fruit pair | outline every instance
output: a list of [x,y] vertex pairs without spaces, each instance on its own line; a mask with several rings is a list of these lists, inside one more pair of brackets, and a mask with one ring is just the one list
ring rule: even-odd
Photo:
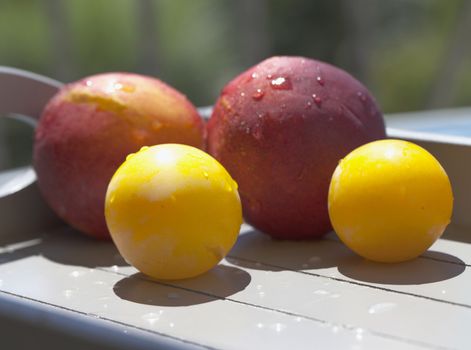
[[[209,155],[198,149],[205,146],[205,130],[203,122],[192,104],[180,93],[156,79],[132,74],[104,74],[87,78],[64,87],[46,106],[35,133],[34,164],[42,194],[56,213],[70,225],[91,236],[103,239],[112,238],[125,259],[143,272],[154,277],[168,279],[187,278],[203,273],[219,262],[235,243],[242,220],[241,206],[235,183],[224,168]],[[104,213],[107,188],[106,211],[106,223]]]
[[[263,62],[243,73],[227,85],[222,92],[207,127],[208,152],[221,162],[238,183],[246,219],[256,227],[275,237],[293,239],[317,237],[331,230],[327,209],[327,194],[330,178],[338,161],[353,149],[368,142],[386,137],[382,116],[373,98],[365,87],[346,72],[325,63],[299,57],[274,57]],[[143,146],[167,143],[185,144],[200,148],[205,144],[205,128],[193,105],[180,93],[156,79],[130,74],[106,74],[87,78],[66,86],[46,106],[35,135],[34,164],[42,193],[53,209],[69,224],[90,235],[107,239],[108,233],[103,212],[106,189],[113,174],[129,153],[133,153]]]
[[379,108],[365,87],[345,72],[327,64],[301,58],[272,58],[250,69],[229,83],[222,92],[208,125],[208,151],[223,163],[238,182],[246,219],[256,227],[276,237],[284,239],[300,239],[317,237],[329,231],[332,223],[342,241],[361,256],[377,261],[394,262],[409,260],[421,254],[442,234],[450,221],[453,199],[450,181],[438,161],[424,149],[404,141],[390,140],[374,141],[385,138],[385,128]]

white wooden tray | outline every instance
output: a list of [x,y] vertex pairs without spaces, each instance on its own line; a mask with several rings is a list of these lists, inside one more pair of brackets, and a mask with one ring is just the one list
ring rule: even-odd
[[[229,256],[210,272],[198,278],[177,282],[152,282],[122,260],[112,243],[94,241],[63,225],[50,212],[40,198],[30,168],[18,169],[0,175],[0,341],[4,349],[33,347],[59,349],[111,348],[124,349],[186,349],[190,348],[239,349],[471,349],[471,256],[469,175],[471,139],[464,136],[424,133],[420,127],[401,130],[413,116],[387,120],[395,129],[388,129],[390,136],[411,139],[425,146],[440,159],[452,179],[455,196],[455,212],[452,224],[443,237],[424,255],[411,262],[390,265],[368,262],[351,253],[332,233],[320,240],[300,242],[276,241],[244,224],[237,243]],[[35,117],[60,84],[22,71],[0,68],[0,114],[18,113]],[[424,114],[428,124],[456,112]],[[471,123],[471,112],[467,109],[462,116]],[[13,103],[12,89],[22,101]],[[6,78],[15,89],[5,88]],[[29,97],[36,96],[36,103]]]

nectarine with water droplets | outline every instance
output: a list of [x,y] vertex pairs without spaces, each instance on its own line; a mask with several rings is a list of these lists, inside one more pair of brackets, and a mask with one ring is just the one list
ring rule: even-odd
[[365,143],[385,137],[385,126],[379,107],[367,88],[345,71],[323,62],[301,57],[272,57],[247,70],[226,85],[217,102],[208,125],[208,151],[225,166],[238,183],[246,220],[259,229],[277,238],[298,239],[317,237],[331,230],[327,207],[327,196],[330,179],[338,161],[355,148]]
[[165,143],[179,143],[204,148],[204,125],[194,106],[181,93],[158,79],[129,73],[107,73],[89,77],[67,85],[48,103],[43,112],[35,133],[33,160],[38,179],[39,188],[47,202],[58,215],[70,225],[89,235],[101,238],[109,238],[104,215],[104,205],[106,189],[112,175],[129,154],[138,150],[142,147]]

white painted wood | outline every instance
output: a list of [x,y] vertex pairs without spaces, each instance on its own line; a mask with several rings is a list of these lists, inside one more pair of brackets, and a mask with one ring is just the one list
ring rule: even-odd
[[[357,259],[338,242],[328,239],[315,242],[286,242],[274,241],[259,233],[252,233],[250,227],[245,226],[239,242],[230,257],[209,273],[196,279],[176,282],[151,281],[121,260],[111,243],[98,243],[65,228],[19,244],[5,246],[0,253],[0,293],[48,304],[49,308],[64,308],[117,327],[150,331],[155,338],[183,339],[194,345],[226,349],[285,349],[292,346],[298,349],[324,348],[341,349],[348,348],[377,349],[459,348],[470,340],[467,329],[471,316],[469,308],[400,293],[396,291],[418,293],[420,288],[412,284],[404,286],[371,283],[345,276],[340,267],[343,260]],[[245,250],[246,235],[258,242],[255,249],[260,249],[259,242],[267,246],[260,259],[250,262],[252,250]],[[71,311],[62,322],[70,322],[78,316]],[[298,263],[309,266],[294,269]],[[373,288],[368,286],[382,286],[389,290]],[[396,273],[410,272],[410,267]],[[461,274],[450,278],[466,278]],[[438,281],[426,284],[443,283],[447,281]]]

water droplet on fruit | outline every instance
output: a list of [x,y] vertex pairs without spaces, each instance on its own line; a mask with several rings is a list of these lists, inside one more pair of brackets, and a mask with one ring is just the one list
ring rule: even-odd
[[144,128],[140,129],[136,129],[132,131],[132,135],[135,141],[142,144],[149,134],[149,130],[148,130]]
[[127,82],[118,82],[114,84],[114,89],[123,91],[124,92],[131,93],[135,91],[135,85],[132,84]]
[[86,86],[91,87],[93,84],[94,83],[90,80],[87,80],[85,84]]
[[156,121],[152,121],[151,126],[151,128],[155,131],[160,130],[162,128],[163,124],[161,122],[154,120]]
[[312,97],[316,105],[319,107],[321,106],[322,102],[321,98],[315,94],[313,94]]
[[312,104],[309,100],[306,104],[305,109],[310,109],[312,106]]
[[271,78],[272,80],[273,76],[272,74],[268,74],[266,77],[266,79],[270,80]]
[[245,95],[244,91],[243,93],[242,91],[240,94],[241,97],[244,97]]
[[204,170],[203,175],[205,179],[209,179],[209,174],[205,171]]
[[324,80],[321,76],[317,76],[316,78],[316,82],[317,81],[319,85],[323,86],[325,85],[325,81]]
[[250,210],[254,213],[259,213],[261,209],[261,202],[255,199],[250,199],[248,200],[248,204],[249,210]]
[[117,265],[113,265],[112,267],[111,265],[111,270],[114,272],[118,272],[119,271],[119,267]]
[[172,299],[177,299],[181,296],[179,294],[175,292],[172,292],[167,294],[167,298]]
[[366,96],[360,91],[356,93],[358,94],[357,95],[362,102],[365,102],[366,100]]
[[259,101],[264,97],[265,93],[265,92],[260,89],[257,89],[255,93],[252,96],[252,97],[255,101]]
[[261,128],[260,127],[256,127],[253,131],[252,133],[253,137],[257,140],[261,140],[263,136],[263,133]]
[[382,302],[384,303],[380,303],[372,305],[368,310],[368,313],[371,314],[378,314],[383,313],[389,311],[393,309],[397,306],[397,304],[389,302]]
[[144,146],[140,148],[140,152],[145,151],[150,148],[148,147],[150,146]]
[[253,79],[257,79],[259,77],[257,73],[255,72],[251,74],[251,78]]
[[284,77],[280,76],[282,77],[278,77],[272,80],[271,81],[270,85],[273,89],[278,90],[290,90],[292,89],[292,85],[290,80],[288,77]]
[[384,156],[388,159],[394,159],[397,155],[397,154],[396,150],[392,147],[388,148],[384,151]]

